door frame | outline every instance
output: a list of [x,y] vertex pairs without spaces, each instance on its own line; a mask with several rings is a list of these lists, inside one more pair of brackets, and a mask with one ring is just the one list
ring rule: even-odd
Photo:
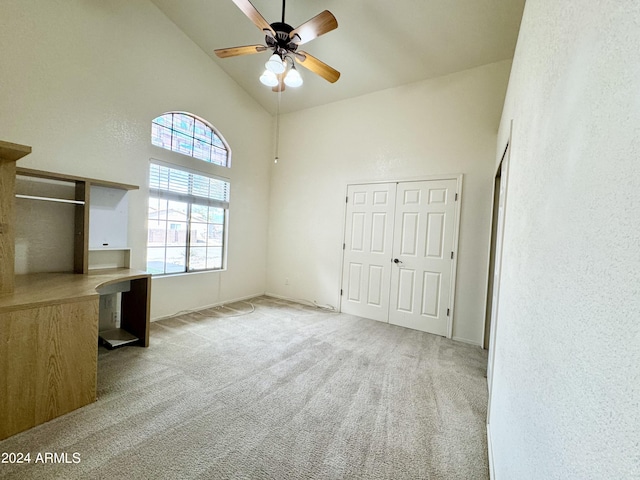
[[[500,215],[499,209],[500,199],[500,191],[503,179],[503,163],[509,147],[508,141],[494,175],[494,180],[492,198],[492,213],[490,227],[490,239],[488,255],[487,278],[485,300],[485,312],[483,328],[483,337],[482,346],[484,350],[489,350],[490,342],[490,335],[493,330],[491,327],[491,320],[493,304],[493,292],[495,277],[496,253],[500,254],[502,252],[496,252],[496,247],[498,239],[498,227]],[[505,164],[504,172],[506,173],[507,169]],[[505,175],[504,181],[507,180]]]
[[[500,242],[500,248],[495,251],[493,257],[493,265],[489,262],[487,275],[487,294],[485,308],[485,312],[489,317],[485,316],[485,328],[490,328],[488,357],[487,364],[487,382],[488,394],[487,417],[486,423],[488,428],[490,424],[491,406],[495,361],[500,292],[500,285],[502,266],[506,212],[508,204],[508,185],[512,144],[513,120],[510,126],[509,136],[500,162],[496,171],[496,176],[500,174],[500,186],[504,188],[503,209],[501,215],[497,215],[496,222],[501,223],[502,229],[498,230],[496,225],[496,243]],[[492,289],[488,289],[488,283],[491,276],[493,282]],[[493,197],[499,202],[500,198],[499,193]],[[496,302],[492,303],[494,295]],[[490,293],[492,298],[487,298]]]
[[[503,210],[501,215],[496,215],[492,220],[499,221],[502,216],[502,229],[498,232],[496,224],[496,244],[500,235],[500,249],[495,251],[491,257],[491,249],[496,247],[490,241],[489,250],[490,256],[488,257],[487,286],[485,310],[485,329],[490,327],[489,338],[489,347],[487,365],[487,384],[488,392],[486,426],[489,472],[491,479],[495,478],[491,425],[491,419],[493,388],[493,380],[495,373],[495,353],[497,337],[498,311],[500,292],[500,279],[502,271],[502,263],[506,214],[508,202],[508,182],[512,149],[513,125],[513,120],[511,120],[509,134],[502,156],[495,173],[496,176],[500,175],[500,187],[504,186]],[[493,284],[491,290],[488,285],[492,277],[491,270],[493,270]],[[500,201],[500,195],[494,192],[494,201]],[[497,302],[493,303],[494,292]],[[497,185],[494,180],[494,190]],[[496,273],[496,266],[500,267]],[[491,300],[487,295],[492,295]]]
[[[341,265],[339,273],[338,311],[342,312],[342,301],[343,297],[341,293],[344,289],[343,281],[345,252],[342,246],[345,242],[347,211],[346,200],[348,188],[353,185],[368,185],[392,183],[405,183],[444,180],[456,180],[456,192],[458,196],[457,201],[455,201],[455,211],[453,241],[453,247],[454,256],[451,267],[450,294],[449,304],[447,306],[450,310],[450,316],[448,317],[447,334],[446,338],[452,339],[453,329],[453,322],[455,314],[455,294],[459,240],[463,186],[463,180],[464,174],[460,173],[458,174],[430,175],[410,178],[388,180],[362,181],[349,181],[345,184],[343,197],[345,200],[345,206],[343,216],[341,238]],[[389,261],[392,261],[391,256]]]

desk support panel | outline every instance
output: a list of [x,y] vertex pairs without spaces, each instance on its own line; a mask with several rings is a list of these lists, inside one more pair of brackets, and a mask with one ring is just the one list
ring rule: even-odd
[[151,285],[151,281],[150,277],[131,280],[131,287],[129,291],[122,293],[121,316],[121,328],[125,330],[139,338],[138,345],[145,347],[149,346],[150,311]]
[[9,312],[0,313],[0,336],[3,340],[0,359],[0,440],[96,401],[97,368],[98,302],[97,298],[62,304],[38,307]]

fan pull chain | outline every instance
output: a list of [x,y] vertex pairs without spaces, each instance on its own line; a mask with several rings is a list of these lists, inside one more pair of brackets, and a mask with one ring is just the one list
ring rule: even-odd
[[280,108],[281,96],[282,92],[281,89],[278,93],[277,103],[276,122],[276,127],[275,150],[275,154],[274,163],[277,164],[279,159],[279,145],[280,123]]

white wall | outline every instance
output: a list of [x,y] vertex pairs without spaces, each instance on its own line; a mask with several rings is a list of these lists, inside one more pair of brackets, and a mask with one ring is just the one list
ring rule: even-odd
[[228,272],[195,275],[191,277],[153,279],[152,317],[164,316],[181,310],[264,292],[265,278],[269,154],[272,150],[271,117],[249,97],[151,3],[145,0],[111,0],[93,1],[71,0],[3,0],[0,6],[0,136],[2,140],[32,145],[33,153],[19,162],[21,166],[140,185],[142,189],[130,193],[131,214],[129,232],[134,267],[145,269],[147,186],[148,159],[163,154],[150,145],[150,122],[156,115],[173,110],[188,111],[205,118],[218,128],[233,150],[233,165],[228,174],[232,181]]
[[271,185],[267,292],[272,294],[339,306],[339,300],[346,184],[351,182],[413,179],[439,174],[464,173],[454,326],[454,338],[481,345],[491,200],[492,178],[494,173],[495,141],[511,62],[504,61],[433,80],[425,81],[287,115],[281,116],[280,161],[272,166]]
[[640,221],[640,27],[640,3],[635,0],[603,0],[586,5],[572,0],[527,0],[497,145],[500,151],[507,141],[510,120],[514,122],[505,226],[504,250],[490,429],[495,479],[640,479]]

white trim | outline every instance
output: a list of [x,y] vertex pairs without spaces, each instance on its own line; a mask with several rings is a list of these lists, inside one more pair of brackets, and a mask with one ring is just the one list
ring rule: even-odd
[[321,305],[314,301],[298,298],[288,297],[286,296],[268,292],[265,292],[264,295],[265,296],[288,301],[302,305],[316,308],[319,310],[324,311],[328,313],[341,313],[337,308],[332,305]]
[[[150,321],[153,322],[162,320],[172,318],[183,312],[186,314],[190,312],[194,312],[227,304],[237,302],[243,301],[258,297],[264,295],[266,295],[262,293],[258,293],[233,299],[225,300],[208,305],[195,307],[188,310],[182,310],[172,314],[160,317],[151,318]],[[212,271],[207,271],[205,272],[196,272],[199,273],[212,273]]]
[[463,174],[458,174],[456,177],[457,184],[456,193],[458,197],[455,205],[454,232],[453,246],[454,258],[451,267],[450,296],[449,303],[450,313],[447,338],[452,338],[453,334],[453,324],[455,313],[456,286],[457,282],[457,264],[459,253],[458,247],[461,218],[461,212],[463,181]]
[[342,247],[340,251],[340,267],[338,270],[338,279],[337,283],[339,287],[337,294],[337,312],[342,313],[342,303],[343,277],[344,271],[345,241],[347,217],[347,211],[348,195],[350,183],[346,183],[343,196],[345,200],[343,207],[343,218],[341,228]]
[[277,299],[290,301],[296,303],[300,303],[300,300],[297,300],[297,301],[290,297],[288,297],[284,295],[277,294],[269,292],[265,292],[264,295],[267,296],[272,297]]
[[494,225],[494,213],[496,194],[496,183],[495,181],[499,171],[500,171],[507,151],[510,145],[510,137],[508,137],[506,145],[502,152],[500,159],[494,171],[493,177],[493,184],[491,198],[491,220],[489,226],[489,243],[487,249],[487,261],[485,270],[487,279],[485,283],[484,302],[484,307],[483,309],[484,313],[482,335],[482,345],[484,350],[484,342],[485,332],[487,325],[487,309],[489,301],[489,278],[491,274],[490,270],[492,266],[491,263],[492,237],[492,233]]
[[[500,251],[496,251],[494,257],[494,272],[497,272],[497,276],[494,274],[492,295],[496,298],[495,305],[492,301],[492,307],[491,316],[494,320],[491,326],[487,366],[487,385],[488,391],[487,414],[486,424],[488,429],[490,424],[493,389],[493,380],[495,372],[495,354],[498,322],[500,291],[500,280],[502,268],[504,238],[506,214],[508,198],[508,181],[510,169],[510,160],[512,149],[513,120],[511,120],[508,142],[501,161],[501,190],[504,186],[504,199],[502,215],[502,231],[497,233],[500,237]],[[496,245],[498,244],[498,240],[496,236]],[[500,223],[500,217],[496,220]],[[485,307],[485,316],[486,314],[486,305]]]
[[495,480],[495,469],[493,455],[492,439],[490,431],[490,427],[487,423],[487,441],[489,472],[489,476],[490,480]]
[[482,348],[482,344],[465,338],[454,336],[452,336],[451,339],[452,340],[463,343],[475,346]]
[[226,267],[220,269],[216,269],[198,270],[186,272],[167,273],[159,274],[152,274],[152,278],[157,279],[169,278],[173,278],[181,276],[187,276],[203,274],[215,274],[228,271]]
[[379,180],[365,181],[367,180],[359,181],[348,181],[346,185],[348,186],[353,185],[383,184],[388,183],[394,183],[417,182],[435,180],[443,180],[454,179],[458,180],[463,177],[463,173],[450,173],[448,174],[443,174],[423,175],[415,177],[409,177],[397,179],[387,180]]

